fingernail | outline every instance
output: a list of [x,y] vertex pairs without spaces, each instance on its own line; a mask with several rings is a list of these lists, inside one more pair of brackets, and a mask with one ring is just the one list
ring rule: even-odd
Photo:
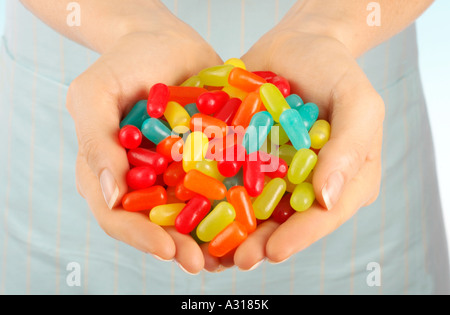
[[329,176],[327,181],[325,185],[322,190],[322,196],[328,210],[332,209],[332,207],[336,204],[340,197],[344,183],[344,178],[341,172],[337,171]]
[[105,200],[110,210],[111,209],[112,209],[116,202],[119,194],[119,189],[112,174],[108,169],[104,169],[101,173],[99,178],[102,191]]
[[266,259],[265,258],[261,260],[255,264],[250,268],[246,271],[250,271],[254,270],[262,264]]
[[151,254],[154,258],[160,261],[163,261],[168,262],[166,261],[170,261],[173,259],[164,259],[159,256],[155,255],[156,254]]
[[179,262],[175,260],[176,263],[181,270],[190,275],[195,275],[199,273],[193,273],[186,270]]
[[268,260],[269,263],[275,265],[280,264],[288,260],[290,257],[288,257],[282,260],[277,262],[270,260]]

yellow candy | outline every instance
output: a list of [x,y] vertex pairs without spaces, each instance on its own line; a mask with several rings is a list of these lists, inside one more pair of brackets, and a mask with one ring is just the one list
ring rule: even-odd
[[228,77],[230,72],[235,66],[228,64],[213,66],[202,70],[197,74],[204,85],[211,86],[220,87],[228,85]]
[[281,178],[274,178],[265,186],[261,194],[254,200],[253,205],[254,212],[257,219],[264,220],[268,219],[280,201],[286,191],[286,182]]
[[203,87],[204,85],[199,76],[197,75],[196,75],[189,78],[182,83],[181,86],[196,87]]
[[231,97],[229,98],[238,98],[242,100],[246,99],[245,98],[248,94],[249,93],[238,88],[228,85],[229,86],[225,86],[221,89],[225,92]]
[[300,149],[294,156],[288,170],[288,180],[294,184],[299,184],[306,180],[306,179],[311,172],[315,166],[317,161],[317,155],[312,150],[308,149]]
[[196,231],[197,237],[201,240],[205,242],[209,242],[220,232],[227,226],[233,222],[236,216],[236,213],[233,206],[229,203],[225,201],[222,201],[200,222],[198,226]]
[[219,172],[217,165],[218,162],[216,160],[212,160],[204,159],[204,160],[197,162],[195,168],[199,171],[203,173],[220,181],[222,181],[226,178]]
[[191,118],[188,112],[178,103],[173,101],[169,101],[167,105],[166,109],[164,113],[164,116],[169,124],[173,131],[177,133],[184,133],[189,130],[190,126],[190,120]]
[[288,144],[284,144],[279,147],[276,153],[276,155],[282,159],[286,162],[288,166],[290,165],[294,156],[297,152],[297,151],[293,146]]
[[271,129],[271,130],[268,137],[269,138],[271,139],[271,142],[277,145],[282,145],[286,144],[289,140],[289,138],[288,136],[282,127],[279,123],[276,123]]
[[158,225],[163,226],[175,226],[175,220],[177,216],[185,206],[185,203],[173,203],[171,204],[166,204],[157,206],[153,208],[150,212],[149,217],[151,221]]
[[183,147],[183,156],[182,154],[183,159],[182,163],[184,171],[187,172],[192,169],[195,169],[197,162],[202,161],[206,155],[208,147],[208,141],[209,143],[207,136],[203,132],[199,131],[194,131],[187,136],[186,141]]
[[290,203],[292,208],[297,211],[300,212],[304,211],[310,208],[315,199],[315,198],[314,190],[312,184],[307,182],[304,182],[298,185],[297,185],[293,192],[291,196]]
[[274,121],[278,123],[281,115],[285,110],[292,109],[289,105],[283,95],[277,87],[273,84],[269,83],[264,83],[260,88],[260,96],[263,103],[266,109],[272,116]]
[[244,69],[246,69],[245,63],[240,59],[238,58],[231,58],[224,62],[226,63],[223,64],[232,65],[235,67],[238,67]]
[[311,147],[315,149],[321,149],[326,143],[329,139],[331,130],[331,127],[329,123],[325,120],[317,120],[313,125],[310,130],[309,133],[311,141]]

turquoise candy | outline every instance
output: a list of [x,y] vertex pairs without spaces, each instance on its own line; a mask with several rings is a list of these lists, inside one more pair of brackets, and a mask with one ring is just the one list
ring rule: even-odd
[[142,100],[138,102],[132,108],[131,110],[120,123],[120,128],[121,128],[126,125],[133,125],[137,127],[138,128],[140,128],[145,120],[149,118],[149,116],[147,110],[147,100]]
[[171,131],[160,119],[152,118],[147,118],[142,125],[141,131],[144,136],[152,142],[157,145],[163,140],[170,136],[171,136]]
[[283,112],[280,117],[280,123],[287,135],[292,144],[297,151],[303,148],[310,148],[311,144],[310,136],[302,118],[299,112],[295,109],[291,109]]
[[197,107],[196,103],[189,103],[191,104],[186,104],[184,107],[184,108],[188,113],[191,117],[196,114],[200,112]]
[[290,107],[294,109],[299,109],[304,103],[302,99],[299,95],[295,94],[291,94],[285,98]]
[[253,115],[243,139],[243,145],[246,150],[247,154],[258,151],[261,147],[265,141],[274,123],[274,120],[269,112],[265,111],[261,111]]
[[309,131],[317,119],[319,114],[319,109],[317,105],[313,103],[307,103],[298,108],[298,110],[308,131]]

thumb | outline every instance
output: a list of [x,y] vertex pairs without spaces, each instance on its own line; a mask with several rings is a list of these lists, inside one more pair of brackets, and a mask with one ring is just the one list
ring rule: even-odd
[[[122,197],[128,190],[126,182],[126,174],[129,168],[126,151],[119,143],[118,136],[120,119],[119,110],[116,97],[110,93],[102,93],[98,91],[105,91],[98,83],[88,80],[85,76],[77,78],[70,86],[67,97],[67,107],[74,121],[79,144],[79,155],[84,158],[92,171],[98,178],[106,204],[111,209],[118,205]],[[83,187],[79,187],[80,192],[83,194]]]
[[381,142],[378,138],[381,133],[384,117],[384,104],[381,98],[367,81],[360,78],[359,83],[346,86],[352,88],[343,93],[334,91],[331,101],[329,116],[331,131],[329,140],[320,151],[318,161],[314,171],[313,183],[317,201],[329,211],[339,200],[345,186],[359,171],[366,162],[379,158],[381,154]]

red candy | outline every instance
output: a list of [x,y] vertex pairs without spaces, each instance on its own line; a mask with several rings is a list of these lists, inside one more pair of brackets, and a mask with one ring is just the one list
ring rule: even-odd
[[232,120],[234,117],[242,102],[242,100],[238,98],[230,98],[225,105],[220,110],[215,113],[213,117],[220,120],[224,122],[225,124],[230,125]]
[[210,201],[205,197],[201,195],[196,195],[188,201],[186,205],[181,211],[176,218],[175,223],[175,227],[177,231],[184,234],[188,234],[193,231],[196,227],[201,221],[208,213],[211,207]]
[[282,198],[278,204],[275,208],[271,216],[272,219],[277,222],[281,224],[285,222],[290,216],[296,212],[292,207],[290,204],[291,194],[291,193],[286,193]]
[[124,125],[126,126],[122,127],[119,133],[119,141],[122,146],[127,149],[132,149],[136,148],[140,146],[142,142],[142,134],[140,130],[136,127],[133,125]]
[[247,189],[248,193],[251,197],[255,197],[261,194],[265,184],[265,176],[262,171],[261,173],[262,161],[257,151],[248,155],[247,156],[243,166],[243,177],[244,187]]
[[137,190],[129,193],[125,194],[122,200],[122,204],[123,208],[127,211],[133,212],[137,212],[147,210],[151,210],[153,207],[167,203],[167,195],[166,191],[163,186],[153,186],[149,188]]
[[268,83],[271,83],[275,85],[280,91],[285,98],[290,95],[290,85],[288,81],[288,80],[283,77],[277,75],[267,80]]
[[158,83],[153,85],[149,93],[147,105],[147,111],[150,117],[159,118],[163,115],[168,103],[170,93],[167,85],[162,83]]
[[136,190],[141,189],[147,188],[155,184],[156,180],[156,173],[152,167],[144,166],[136,167],[131,169],[127,172],[126,179],[127,185],[131,188]]
[[129,163],[135,166],[151,166],[155,171],[156,175],[162,174],[168,166],[168,159],[159,153],[154,151],[142,148],[137,148],[129,151],[127,155]]
[[226,177],[230,177],[234,176],[238,173],[245,161],[245,149],[241,144],[236,144],[226,148],[220,153],[220,159],[217,165],[219,171],[222,175]]
[[204,93],[199,96],[196,101],[197,109],[202,113],[208,115],[216,113],[219,110],[227,103],[230,97],[227,93],[221,90],[215,90],[217,91],[212,91]]

